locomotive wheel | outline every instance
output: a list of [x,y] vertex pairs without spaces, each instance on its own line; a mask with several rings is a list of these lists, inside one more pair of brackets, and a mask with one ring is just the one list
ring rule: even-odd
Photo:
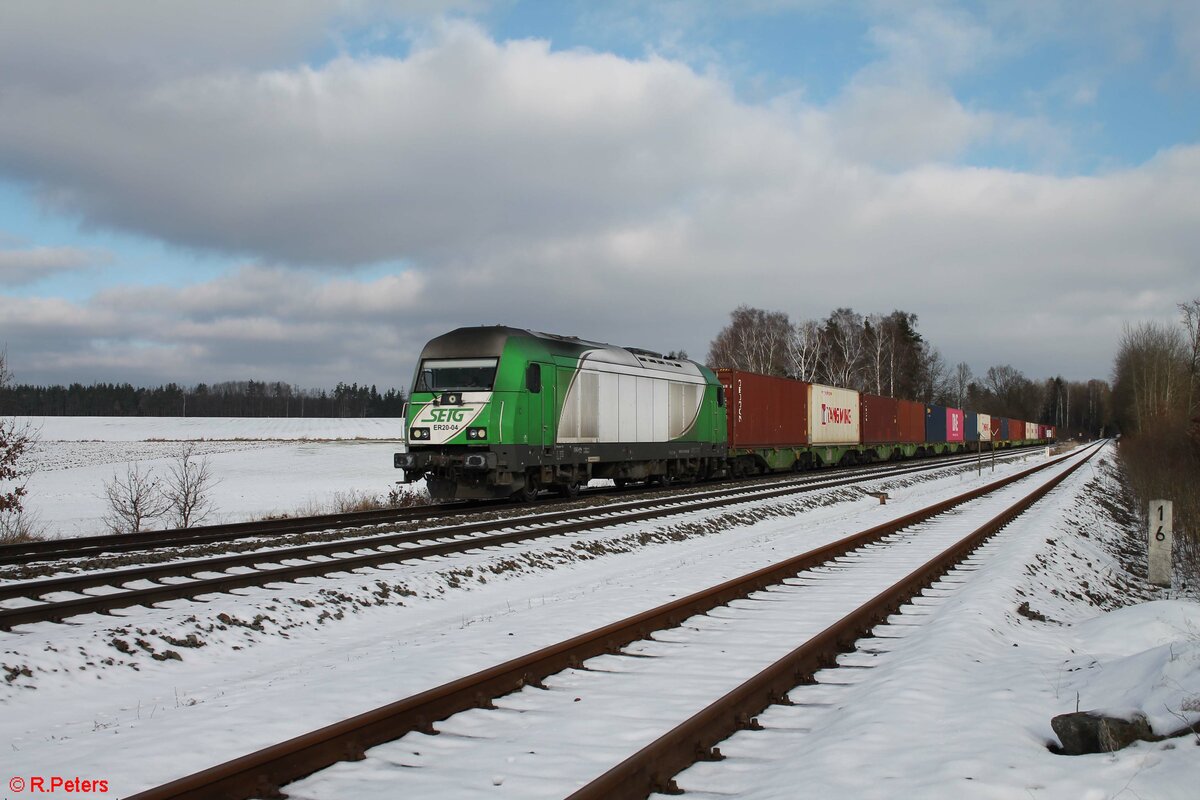
[[613,480],[615,488],[620,489],[624,489],[627,485],[629,481],[625,478],[614,478]]
[[532,503],[537,497],[541,488],[538,478],[534,475],[527,475],[524,487],[516,492],[515,497],[521,502]]
[[570,499],[577,498],[580,492],[581,484],[577,482],[561,483],[556,485],[555,488],[559,495],[565,498]]

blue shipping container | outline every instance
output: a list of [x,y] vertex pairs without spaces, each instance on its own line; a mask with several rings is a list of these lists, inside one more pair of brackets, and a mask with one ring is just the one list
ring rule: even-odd
[[978,414],[974,412],[964,412],[964,417],[965,421],[964,426],[964,437],[965,441],[979,441],[979,433]]
[[945,407],[933,405],[926,405],[925,427],[926,431],[925,442],[930,443],[946,443],[946,427],[947,415]]
[[1008,418],[1000,418],[1000,435],[999,437],[1001,441],[1007,441],[1010,439],[1009,434],[1009,422]]

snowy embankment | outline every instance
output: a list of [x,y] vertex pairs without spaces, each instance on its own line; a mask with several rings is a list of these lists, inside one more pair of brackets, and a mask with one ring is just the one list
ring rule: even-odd
[[102,519],[107,509],[103,486],[131,463],[162,478],[187,446],[207,460],[214,480],[210,493],[213,511],[205,523],[233,522],[273,515],[321,511],[339,494],[358,493],[384,496],[400,476],[391,463],[403,433],[403,419],[194,418],[24,417],[39,435],[25,465],[34,470],[28,481],[26,508],[47,535],[73,537],[107,532]]
[[[1032,455],[991,473],[960,469],[940,478],[886,480],[787,500],[759,501],[736,513],[702,514],[586,534],[213,597],[209,603],[177,601],[112,617],[93,615],[0,635],[0,662],[11,679],[0,682],[0,727],[12,775],[64,774],[109,780],[114,794],[125,795],[378,706],[776,561],[1020,469],[1043,457]],[[1070,758],[1049,753],[1051,716],[1079,708],[1142,710],[1161,733],[1163,720],[1200,718],[1200,668],[1197,651],[1200,610],[1192,603],[1157,603],[1097,617],[1150,592],[1118,556],[1130,536],[1103,511],[1120,493],[1106,452],[1000,534],[964,571],[878,634],[855,658],[875,668],[834,671],[821,676],[831,682],[793,691],[797,707],[772,709],[761,718],[767,730],[739,735],[721,747],[728,761],[699,765],[680,779],[700,796],[791,797],[800,785],[819,795],[858,797],[1112,797],[1124,790],[1155,798],[1193,798],[1197,748],[1190,738],[1140,745],[1115,754]],[[456,797],[503,797],[503,775],[472,768],[468,757],[458,763]],[[398,768],[389,796],[401,795],[408,768]],[[892,498],[885,507],[863,492],[884,489]]]
[[842,664],[872,668],[826,671],[815,686],[798,688],[789,695],[796,707],[773,707],[759,719],[769,735],[739,734],[720,748],[729,760],[716,764],[697,764],[678,783],[694,797],[786,797],[798,785],[814,796],[869,798],[1092,798],[1133,797],[1183,800],[1197,797],[1200,738],[1194,735],[1154,743],[1140,742],[1118,753],[1071,756],[1053,755],[1046,746],[1059,743],[1050,725],[1053,715],[1091,709],[1122,717],[1143,713],[1160,735],[1200,721],[1200,604],[1163,598],[1170,595],[1145,585],[1144,542],[1139,562],[1136,554],[1138,531],[1123,530],[1105,511],[1122,494],[1109,449],[984,547],[961,569],[869,639],[860,642],[860,651],[842,658]]

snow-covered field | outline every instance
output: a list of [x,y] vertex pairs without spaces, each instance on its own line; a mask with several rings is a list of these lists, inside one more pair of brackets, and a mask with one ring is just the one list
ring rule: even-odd
[[400,476],[391,463],[403,433],[403,419],[383,419],[21,417],[40,433],[26,464],[34,471],[28,481],[27,510],[48,535],[70,537],[107,532],[102,519],[107,508],[103,487],[131,463],[162,478],[187,446],[207,459],[215,481],[211,493],[213,511],[206,523],[231,522],[277,514],[321,510],[339,494],[358,493],[384,496]]
[[[391,701],[653,606],[1029,466],[1040,454],[990,472],[959,470],[940,478],[879,481],[863,488],[889,491],[887,507],[857,489],[842,489],[786,500],[758,501],[738,514],[699,514],[553,540],[219,596],[206,603],[182,601],[0,634],[0,734],[8,776],[63,775],[108,780],[111,795],[126,795]],[[680,776],[681,784],[702,797],[795,797],[799,786],[814,797],[1195,798],[1200,750],[1189,737],[1135,746],[1118,753],[1077,757],[1052,755],[1050,717],[1079,707],[1145,712],[1160,732],[1200,718],[1200,606],[1171,599],[1103,615],[1134,599],[1156,597],[1116,554],[1129,537],[1103,508],[1118,494],[1109,451],[1082,469],[989,544],[963,571],[869,644],[879,654],[848,656],[874,668],[827,672],[824,683],[793,691],[798,706],[772,709],[761,719],[767,730],[740,734],[721,746],[728,760],[698,766]],[[459,748],[454,797],[510,797],[522,775],[539,769],[536,757],[496,768],[485,759],[493,742],[448,735],[439,746]],[[398,767],[385,784],[389,797],[405,796],[409,767]],[[363,444],[322,441],[311,454],[314,463],[345,448]],[[231,464],[260,461],[261,449],[225,453]],[[614,740],[631,735],[625,720],[612,730]],[[637,711],[653,719],[656,704],[642,701]],[[390,470],[390,443],[379,470]]]

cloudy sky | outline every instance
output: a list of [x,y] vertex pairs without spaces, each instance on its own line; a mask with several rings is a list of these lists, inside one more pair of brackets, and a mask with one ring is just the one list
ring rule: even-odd
[[1116,341],[1126,321],[1175,320],[1175,304],[1200,295],[1200,4],[1192,0],[1020,0],[985,2],[787,0],[616,2],[489,0],[301,0],[285,3],[0,0],[0,341],[19,382],[126,381],[143,384],[257,378],[320,388],[341,380],[407,388],[414,359],[426,339],[457,326],[501,323],[662,350],[684,348],[700,359],[734,307],[743,303],[813,319],[844,305],[861,312],[907,310],[950,363],[1011,364],[1031,376],[1108,377]]

